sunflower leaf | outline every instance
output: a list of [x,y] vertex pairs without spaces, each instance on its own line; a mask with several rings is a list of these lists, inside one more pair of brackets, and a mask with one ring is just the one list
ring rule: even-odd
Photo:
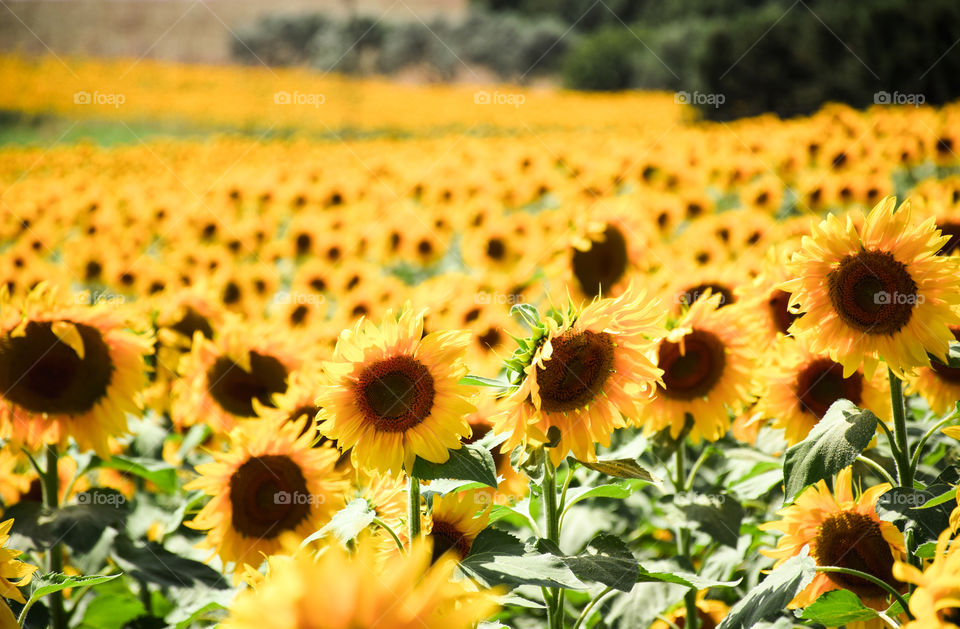
[[509,382],[488,378],[481,376],[472,374],[468,374],[459,380],[458,384],[462,385],[471,386],[497,388],[506,389],[512,386]]
[[655,484],[659,484],[660,480],[644,468],[634,459],[611,459],[609,460],[598,460],[594,462],[588,462],[577,460],[578,463],[589,469],[600,472],[606,475],[618,478],[635,479],[643,480]]
[[729,494],[703,494],[695,492],[680,493],[673,496],[674,505],[682,512],[687,522],[693,522],[698,529],[720,543],[737,549],[741,524],[744,514],[744,509],[738,501]]
[[33,590],[29,599],[28,604],[35,602],[44,596],[69,588],[90,586],[105,582],[121,576],[120,574],[106,575],[71,576],[56,572],[42,575],[32,580]]
[[565,511],[578,502],[590,498],[612,498],[623,499],[629,497],[632,493],[632,488],[625,484],[606,484],[591,487],[589,486],[582,486],[568,489],[564,511]]
[[878,616],[876,611],[864,605],[856,594],[848,590],[834,590],[823,594],[813,603],[805,608],[801,617],[826,626],[840,626],[848,623],[868,621]]
[[789,559],[770,573],[732,608],[718,629],[749,629],[761,621],[768,620],[781,613],[794,597],[812,581],[815,575],[815,563],[805,548],[800,554]]
[[956,489],[943,484],[935,484],[923,490],[894,487],[879,497],[876,507],[878,515],[882,518],[891,522],[903,532],[912,527],[921,536],[921,542],[936,540],[940,532],[948,527],[951,509],[946,500],[928,508],[929,503]]
[[472,544],[470,554],[460,562],[460,569],[469,576],[489,586],[504,584],[512,586],[528,585],[574,589],[584,589],[585,585],[577,578],[564,561],[563,557],[544,551],[535,544],[524,544],[516,537],[506,532],[488,528],[481,532]]
[[443,463],[435,463],[417,457],[413,467],[413,475],[423,480],[434,480],[443,478],[476,481],[495,488],[497,484],[496,466],[490,451],[478,444],[466,444],[458,449],[449,451],[449,459]]
[[355,538],[363,530],[371,524],[376,517],[376,513],[364,498],[356,498],[347,503],[345,507],[334,514],[328,524],[309,536],[301,542],[301,548],[315,540],[323,537],[332,531],[341,543],[345,543]]
[[787,450],[784,461],[785,501],[791,501],[806,487],[824,479],[829,479],[846,467],[852,464],[874,437],[878,419],[870,410],[861,410],[848,400],[840,399],[832,404],[824,416],[814,427],[805,439]]
[[153,483],[162,491],[169,493],[175,492],[178,488],[176,469],[164,461],[147,458],[135,457],[113,456],[108,460],[94,461],[93,466],[103,468],[114,469],[137,476]]
[[639,563],[627,546],[620,538],[614,535],[601,533],[594,537],[587,545],[584,553],[574,556],[566,556],[564,561],[577,577],[584,581],[598,582],[624,592],[629,592],[638,581],[640,574]]

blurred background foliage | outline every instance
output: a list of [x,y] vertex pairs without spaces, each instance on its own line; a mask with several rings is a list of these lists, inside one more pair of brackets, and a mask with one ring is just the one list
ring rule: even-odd
[[721,120],[773,112],[785,117],[811,113],[827,102],[844,102],[860,108],[874,103],[876,92],[921,94],[926,103],[941,104],[960,96],[960,48],[957,44],[960,4],[954,0],[878,0],[867,3],[856,0],[670,0],[472,0],[464,17],[438,16],[426,21],[387,21],[372,15],[278,14],[267,16],[243,30],[233,44],[234,59],[248,64],[307,65],[324,71],[364,75],[417,71],[429,80],[450,80],[465,69],[484,68],[498,80],[525,84],[540,80],[559,81],[568,88],[587,90],[660,89],[725,95],[723,107],[703,107],[704,117]]

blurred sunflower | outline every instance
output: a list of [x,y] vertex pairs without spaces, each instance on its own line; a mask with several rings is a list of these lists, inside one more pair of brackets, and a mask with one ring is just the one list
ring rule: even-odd
[[432,462],[445,462],[449,457],[449,449],[459,449],[461,437],[471,435],[465,416],[476,409],[468,400],[470,389],[458,383],[468,370],[462,359],[470,333],[459,331],[436,331],[423,335],[423,313],[415,314],[408,303],[398,314],[389,312],[379,327],[363,318],[351,329],[344,330],[338,340],[333,361],[324,364],[331,382],[315,401],[322,409],[320,431],[344,449],[352,448],[353,463],[365,469],[396,474],[403,469],[410,473],[417,455]]
[[909,600],[909,608],[916,619],[902,625],[903,629],[955,629],[960,626],[960,539],[951,539],[952,535],[949,529],[942,532],[938,539],[933,560],[923,571],[903,561],[898,561],[893,567],[893,576],[901,581],[918,586],[913,592]]
[[560,430],[560,440],[550,451],[551,458],[556,465],[570,452],[579,459],[590,461],[596,460],[595,445],[609,446],[612,430],[640,421],[640,409],[652,396],[662,373],[647,356],[661,333],[659,300],[647,300],[645,294],[630,288],[617,298],[597,299],[579,311],[570,306],[555,316],[546,317],[544,334],[514,368],[521,379],[517,388],[504,402],[505,410],[490,420],[498,433],[511,433],[500,450],[507,453],[520,444],[540,445],[548,442],[547,433],[552,426]]
[[882,374],[874,374],[873,378],[867,379],[860,369],[844,378],[842,365],[825,356],[813,355],[794,339],[781,337],[767,352],[773,364],[760,372],[760,378],[765,386],[757,404],[757,411],[767,418],[773,418],[772,427],[784,429],[785,440],[791,445],[802,441],[835,401],[842,399],[849,400],[859,407],[868,409],[884,419],[888,419],[891,411],[889,400],[889,383]]
[[[3,598],[7,598],[22,604],[27,603],[18,588],[28,585],[38,567],[23,562],[16,559],[22,552],[14,549],[4,548],[10,537],[9,533],[15,520],[9,519],[0,524],[0,626],[13,628],[20,627]],[[19,579],[16,583],[11,579]]]
[[202,421],[221,433],[229,432],[240,420],[256,417],[255,401],[265,406],[274,406],[273,396],[287,392],[289,373],[300,366],[302,353],[296,354],[284,343],[273,341],[267,336],[251,330],[250,322],[227,321],[214,341],[209,340],[195,332],[191,351],[181,359],[179,367],[182,376],[173,382],[171,393],[171,419],[177,427],[187,427]]
[[[960,301],[960,278],[955,259],[935,255],[949,238],[939,234],[932,217],[919,225],[912,225],[910,205],[907,201],[894,213],[895,198],[889,197],[875,206],[865,220],[859,212],[848,214],[845,225],[833,214],[813,229],[813,233],[793,256],[789,268],[796,277],[781,286],[791,294],[790,306],[806,313],[791,326],[791,334],[804,338],[813,353],[827,353],[844,367],[844,376],[850,376],[861,364],[867,377],[871,377],[881,359],[901,378],[918,366],[931,366],[928,352],[943,359],[953,336],[947,326],[960,324],[960,316],[950,308]],[[865,221],[859,231],[854,223]]]
[[[408,553],[388,557],[385,563],[376,545],[361,537],[354,554],[337,544],[329,545],[316,559],[312,553],[301,552],[291,558],[275,562],[268,574],[252,589],[241,593],[231,606],[229,617],[221,625],[226,629],[259,629],[263,626],[265,610],[269,610],[270,625],[278,629],[319,628],[328,629],[351,629],[355,627],[370,629],[470,629],[497,610],[496,590],[478,590],[470,586],[468,581],[451,579],[456,562],[445,559],[431,566],[431,552],[428,544],[418,544]],[[317,598],[317,592],[324,592],[323,600]],[[334,606],[323,601],[337,601]]]
[[[698,594],[698,599],[696,603],[700,629],[716,629],[727,615],[730,609],[728,605],[719,600],[702,598],[704,597]],[[682,606],[665,615],[650,625],[650,629],[670,629],[673,625],[682,629],[686,626],[686,609]]]
[[[937,362],[931,361],[931,367],[920,367],[914,375],[907,378],[907,392],[912,393],[917,393],[927,401],[931,410],[939,415],[943,415],[953,408],[960,397],[960,368],[950,366]],[[960,326],[950,326],[956,340],[960,341]]]
[[476,489],[438,496],[433,499],[432,510],[423,528],[427,536],[432,542],[432,562],[435,562],[448,552],[452,552],[458,560],[465,558],[469,553],[474,540],[480,532],[488,526],[491,506],[490,491],[483,489]]
[[[858,498],[854,496],[851,467],[847,467],[837,475],[832,495],[824,479],[803,491],[790,506],[777,512],[783,519],[759,525],[762,530],[774,530],[785,533],[778,541],[776,550],[760,552],[778,559],[776,566],[797,554],[807,545],[817,565],[848,568],[867,573],[900,590],[905,587],[893,574],[894,563],[905,558],[904,535],[891,523],[880,519],[876,511],[877,499],[891,488],[889,483],[880,484],[863,491]],[[818,573],[809,585],[792,600],[790,608],[804,608],[828,590],[847,589],[857,594],[866,605],[882,610],[889,606],[886,590],[872,583],[845,573]]]
[[722,295],[712,295],[708,289],[677,322],[668,335],[660,340],[656,349],[658,367],[663,370],[663,378],[646,413],[646,428],[649,433],[669,428],[672,439],[679,438],[686,425],[688,415],[694,419],[688,436],[696,442],[703,438],[712,441],[719,439],[730,427],[730,410],[737,415],[751,399],[754,360],[749,345],[750,333],[743,328],[744,312],[735,305],[721,309]]
[[127,319],[114,305],[102,304],[92,307],[58,305],[54,293],[41,285],[23,300],[15,304],[0,287],[0,404],[0,438],[8,438],[15,447],[38,449],[44,444],[58,444],[65,447],[69,436],[73,437],[81,449],[94,449],[102,458],[110,458],[108,438],[127,432],[126,412],[135,413],[140,405],[139,395],[145,382],[145,356],[151,349],[154,339],[126,330]]
[[301,428],[294,424],[283,424],[265,420],[244,423],[230,433],[230,450],[213,454],[215,461],[197,466],[200,477],[186,484],[185,490],[201,489],[212,498],[187,526],[208,532],[200,547],[210,548],[225,562],[252,563],[263,555],[269,555],[282,550],[281,535],[291,530],[302,539],[319,529],[329,517],[343,506],[343,496],[347,486],[343,476],[333,468],[339,455],[332,447],[311,448],[312,434],[299,434]]

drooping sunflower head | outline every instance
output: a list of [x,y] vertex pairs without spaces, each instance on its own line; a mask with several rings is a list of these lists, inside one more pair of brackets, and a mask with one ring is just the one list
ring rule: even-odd
[[201,489],[212,498],[187,526],[209,532],[203,546],[210,548],[226,562],[258,563],[262,555],[269,555],[281,549],[281,535],[290,531],[303,538],[320,528],[330,516],[343,506],[343,497],[347,486],[342,474],[334,468],[339,454],[331,447],[311,448],[312,434],[301,434],[299,425],[263,420],[243,423],[230,434],[230,451],[214,455],[215,462],[197,466],[200,477],[184,486],[188,489]]
[[505,402],[506,409],[493,419],[496,432],[513,432],[502,448],[505,453],[520,444],[546,444],[548,431],[555,426],[560,432],[559,442],[549,451],[556,464],[571,451],[579,459],[596,460],[595,444],[608,446],[613,429],[639,422],[641,406],[651,398],[662,373],[647,356],[662,331],[658,300],[649,300],[631,287],[619,297],[596,300],[579,311],[572,306],[536,324],[535,338],[527,340],[507,366],[521,380]]
[[871,376],[881,359],[901,379],[916,367],[930,365],[929,353],[942,359],[953,336],[947,326],[960,324],[960,316],[950,306],[960,302],[960,276],[954,259],[935,254],[949,239],[936,228],[933,217],[918,225],[914,225],[908,201],[895,211],[895,198],[889,197],[876,206],[866,218],[852,212],[843,223],[833,214],[813,229],[811,238],[804,238],[802,247],[793,256],[789,268],[795,278],[784,283],[781,288],[791,293],[790,307],[806,313],[792,324],[791,333],[804,338],[814,353],[827,353],[844,367],[844,375],[849,375],[862,365],[867,376]]
[[893,567],[893,574],[897,579],[918,586],[910,596],[909,607],[916,619],[902,625],[906,629],[955,629],[960,626],[960,541],[953,539],[951,530],[947,529],[940,534],[933,559],[923,570],[899,560]]
[[[809,546],[811,555],[819,566],[832,566],[858,570],[869,574],[900,590],[904,586],[893,575],[894,563],[906,556],[903,535],[892,523],[881,520],[876,511],[878,498],[891,488],[887,483],[868,488],[855,498],[853,489],[852,469],[847,467],[837,475],[833,494],[823,480],[801,493],[792,504],[778,512],[782,519],[761,525],[761,529],[782,531],[783,535],[778,541],[776,550],[761,552],[778,559],[778,564],[799,553],[804,546]],[[792,601],[791,607],[803,607],[817,599],[824,592],[837,589],[846,589],[854,592],[867,604],[879,609],[885,609],[887,595],[884,589],[864,579],[840,573],[818,573],[811,583]]]
[[115,305],[102,304],[92,307],[62,306],[45,286],[40,286],[17,305],[0,295],[0,308],[4,313],[0,323],[0,435],[34,450],[46,443],[65,445],[67,437],[73,437],[81,448],[95,449],[101,457],[109,458],[108,438],[126,432],[126,412],[135,412],[140,404],[139,395],[145,383],[145,356],[152,348],[153,338],[128,331],[127,318]]
[[340,335],[332,362],[324,365],[330,382],[315,402],[321,409],[321,432],[345,450],[353,447],[353,463],[366,469],[397,474],[402,470],[411,471],[417,455],[432,462],[446,462],[450,449],[459,449],[461,436],[469,436],[470,429],[465,417],[476,408],[469,402],[470,390],[458,382],[468,372],[463,358],[470,333],[458,331],[436,331],[423,335],[423,313],[414,313],[407,304],[398,315],[389,312],[379,327],[364,319]]
[[268,574],[254,588],[241,593],[231,607],[229,616],[223,624],[226,629],[257,629],[263,625],[265,610],[269,610],[270,622],[278,627],[300,627],[308,629],[351,629],[357,627],[401,629],[469,629],[498,609],[495,598],[500,592],[496,590],[477,590],[462,580],[452,580],[455,561],[442,560],[431,566],[431,555],[427,544],[417,544],[409,553],[397,554],[384,559],[372,541],[361,536],[352,555],[339,544],[330,544],[317,558],[313,553],[301,552],[283,561],[274,562]]
[[750,332],[744,328],[742,310],[736,305],[722,308],[722,296],[708,293],[692,305],[666,337],[662,338],[656,346],[657,364],[663,371],[662,383],[658,386],[657,396],[648,408],[647,431],[658,431],[669,428],[672,438],[677,439],[686,427],[688,415],[695,420],[689,433],[692,440],[704,438],[715,442],[730,428],[730,411],[737,413],[751,400],[752,372],[754,357],[749,345]]
[[[919,368],[916,373],[907,379],[907,392],[912,393],[919,393],[928,403],[931,409],[939,415],[943,415],[953,408],[960,397],[960,368],[933,361],[931,361],[931,366]],[[960,340],[960,326],[950,326],[956,340]]]

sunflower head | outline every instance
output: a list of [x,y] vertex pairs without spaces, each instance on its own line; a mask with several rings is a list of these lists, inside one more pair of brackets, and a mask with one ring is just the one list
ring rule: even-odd
[[469,553],[474,539],[489,523],[489,514],[492,506],[490,490],[477,489],[434,497],[431,513],[424,529],[432,543],[432,561],[435,562],[450,551],[459,559],[464,559]]
[[930,366],[929,354],[943,358],[953,337],[948,326],[960,324],[960,316],[951,307],[960,301],[960,276],[955,259],[937,255],[937,251],[949,240],[936,227],[933,217],[920,224],[913,224],[909,201],[895,211],[895,198],[887,197],[865,217],[857,213],[848,214],[845,223],[832,214],[812,231],[792,258],[789,268],[795,277],[780,286],[791,294],[790,308],[805,313],[790,326],[791,333],[806,340],[814,353],[827,353],[844,367],[844,375],[849,377],[861,364],[870,378],[881,359],[901,378],[919,366]]
[[423,335],[423,313],[414,313],[408,303],[397,316],[389,312],[379,328],[364,318],[340,335],[332,362],[325,364],[330,383],[315,402],[321,409],[319,431],[345,449],[353,448],[353,463],[366,469],[396,474],[402,470],[411,471],[417,455],[432,462],[445,462],[449,457],[449,450],[461,447],[461,437],[471,435],[465,416],[476,409],[469,401],[470,389],[458,383],[467,371],[463,358],[470,333],[455,331],[436,331]]
[[291,531],[302,538],[319,529],[328,518],[341,507],[347,486],[341,474],[334,468],[339,454],[332,447],[312,448],[312,435],[302,433],[299,425],[263,419],[243,423],[230,434],[230,451],[214,455],[215,462],[198,466],[199,477],[184,488],[204,490],[212,498],[188,526],[209,532],[203,545],[217,552],[224,562],[253,563],[263,555],[269,555],[281,550],[281,535]]
[[[39,568],[16,559],[21,553],[17,550],[3,548],[10,537],[10,533],[14,520],[9,519],[0,523],[0,599],[8,598],[23,604],[26,602],[22,594],[18,588],[28,585],[32,578],[32,574]],[[0,605],[5,605],[4,601],[0,600]],[[20,579],[13,582],[12,579]]]
[[897,579],[917,586],[910,598],[909,607],[916,619],[903,625],[904,629],[954,629],[960,626],[960,541],[952,538],[952,532],[948,528],[939,536],[933,560],[923,570],[899,560],[893,567],[893,574]]

